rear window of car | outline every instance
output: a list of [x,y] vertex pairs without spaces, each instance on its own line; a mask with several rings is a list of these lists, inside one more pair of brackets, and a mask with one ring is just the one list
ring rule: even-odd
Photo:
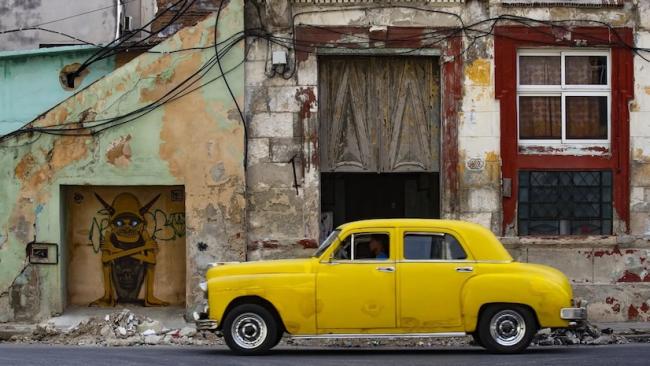
[[409,233],[404,235],[404,258],[408,260],[462,260],[467,258],[467,255],[462,247],[456,238],[449,234]]

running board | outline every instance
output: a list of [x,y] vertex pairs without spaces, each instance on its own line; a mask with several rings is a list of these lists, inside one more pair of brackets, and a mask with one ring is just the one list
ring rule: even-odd
[[447,333],[415,333],[393,334],[373,334],[369,333],[357,334],[329,334],[307,335],[290,335],[290,338],[297,339],[348,339],[353,338],[374,339],[381,338],[379,339],[392,338],[421,338],[434,337],[438,338],[443,337],[462,337],[468,335],[464,332],[451,332]]

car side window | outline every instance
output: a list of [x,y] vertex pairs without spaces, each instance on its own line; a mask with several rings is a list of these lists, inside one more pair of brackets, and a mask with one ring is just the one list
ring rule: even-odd
[[404,258],[408,260],[462,260],[467,258],[467,255],[462,247],[456,238],[450,234],[426,233],[407,233],[404,237]]
[[354,233],[346,237],[341,243],[334,253],[332,258],[336,260],[387,260],[390,255],[390,244],[389,235],[384,233]]

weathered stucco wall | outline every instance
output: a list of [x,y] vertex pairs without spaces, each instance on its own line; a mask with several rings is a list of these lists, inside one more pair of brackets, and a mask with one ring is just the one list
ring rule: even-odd
[[0,135],[6,134],[21,127],[35,118],[42,113],[115,69],[115,57],[110,57],[92,64],[82,77],[78,78],[78,84],[73,89],[63,85],[60,78],[60,74],[68,65],[80,64],[98,50],[94,47],[84,46],[69,46],[19,52],[0,52]]
[[[318,238],[320,203],[320,173],[318,163],[318,59],[312,53],[298,63],[295,73],[287,72],[288,78],[265,76],[269,69],[266,40],[249,40],[250,52],[246,67],[246,114],[250,125],[249,148],[249,259],[307,255]],[[630,102],[631,122],[630,232],[625,233],[625,223],[615,217],[615,236],[591,237],[519,238],[511,228],[502,240],[518,260],[550,264],[568,274],[575,286],[577,296],[589,300],[592,317],[598,320],[648,320],[650,305],[650,277],[646,260],[650,246],[650,131],[646,122],[650,114],[650,80],[647,75],[649,63],[636,56],[634,60],[635,99]],[[465,36],[462,72],[462,100],[457,110],[458,175],[459,179],[457,210],[444,190],[441,200],[443,217],[456,218],[477,222],[500,234],[503,223],[500,138],[500,107],[495,95],[494,37],[488,36],[471,43]],[[307,5],[277,0],[260,7],[264,25],[278,37],[292,37],[292,18],[297,25],[370,27],[397,26],[420,27],[457,27],[459,22],[450,15],[365,3],[351,6],[331,4]],[[463,5],[417,5],[421,8],[458,14],[468,24],[505,14],[510,14],[544,20],[582,19],[608,23],[617,27],[629,27],[635,30],[635,46],[647,48],[650,41],[650,5],[642,1],[631,1],[620,7],[530,7],[502,6],[495,2],[469,0]],[[293,176],[288,159],[299,152],[298,194],[293,186]],[[256,8],[249,4],[247,11],[247,27],[260,26]],[[359,42],[359,37],[347,34],[330,36],[353,42]],[[271,50],[282,50],[281,46],[273,45]],[[448,57],[442,57],[443,64],[452,60]],[[576,22],[572,25],[595,25]],[[443,186],[447,176],[442,173]]]
[[[308,53],[296,63],[294,68],[295,54],[290,53],[285,76],[268,77],[269,70],[268,55],[270,51],[283,50],[282,46],[272,44],[271,50],[267,49],[267,40],[249,39],[250,50],[246,65],[246,115],[250,125],[248,186],[249,204],[248,214],[249,230],[249,259],[302,256],[311,254],[320,239],[320,181],[318,131],[318,63],[316,54]],[[432,14],[405,8],[375,7],[369,5],[369,11],[349,9],[345,11],[332,11],[346,6],[326,5],[292,5],[285,1],[271,1],[261,7],[262,23],[278,37],[292,37],[292,18],[296,25],[369,27],[374,26],[410,26],[414,27],[455,26],[459,24],[454,16],[438,15],[432,23]],[[247,11],[247,28],[260,27],[260,22],[257,10],[249,1]],[[466,10],[462,5],[434,5],[428,8],[463,14]],[[351,36],[330,34],[331,40],[340,42],[364,40]],[[294,187],[294,178],[290,159],[296,155],[296,169],[299,188]],[[449,217],[449,203],[442,198],[442,210]]]
[[[62,228],[65,211],[61,195],[61,185],[183,185],[185,189],[187,264],[186,302],[188,311],[203,297],[197,286],[210,262],[221,260],[242,260],[245,255],[244,208],[243,127],[231,98],[216,67],[212,67],[201,81],[216,80],[179,99],[166,104],[135,120],[93,136],[76,136],[24,135],[3,143],[0,159],[0,242],[0,321],[40,319],[65,310],[64,266],[29,265],[25,256],[26,244],[31,241],[58,243],[63,254],[67,248]],[[215,14],[193,27],[186,28],[153,49],[158,52],[144,54],[58,105],[34,122],[34,126],[58,125],[71,121],[99,119],[123,114],[146,105],[162,96],[207,63],[213,55]],[[233,47],[222,60],[224,70],[234,69],[227,76],[234,94],[243,103],[243,67],[239,66],[244,56],[243,41]],[[221,13],[218,37],[220,41],[243,30],[243,1],[229,1]],[[172,53],[167,52],[191,47],[206,47]]]

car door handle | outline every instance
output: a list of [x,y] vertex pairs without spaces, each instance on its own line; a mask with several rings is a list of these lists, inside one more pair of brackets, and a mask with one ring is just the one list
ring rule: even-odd
[[395,272],[395,268],[393,267],[376,267],[377,271],[384,272]]
[[455,271],[465,273],[472,272],[473,272],[473,267],[456,267]]

